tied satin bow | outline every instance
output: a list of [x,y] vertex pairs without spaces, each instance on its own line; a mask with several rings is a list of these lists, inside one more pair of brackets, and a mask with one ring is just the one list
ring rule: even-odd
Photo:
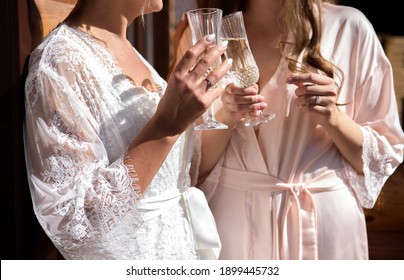
[[[267,174],[236,170],[222,167],[220,179],[220,183],[226,187],[245,191],[260,192],[267,192],[286,191],[285,203],[280,220],[281,221],[277,221],[276,217],[272,217],[272,233],[273,258],[288,259],[318,259],[317,223],[315,199],[313,199],[312,192],[324,192],[333,191],[345,187],[336,180],[334,175],[326,173],[306,183],[286,183],[280,179]],[[274,204],[271,204],[273,208],[272,213],[275,213],[274,208]],[[278,229],[277,225],[281,226]]]
[[162,214],[178,203],[183,203],[187,218],[190,225],[195,246],[200,259],[214,260],[218,259],[221,247],[221,243],[217,231],[215,222],[205,197],[202,191],[194,187],[189,187],[184,192],[180,193],[177,189],[163,194],[159,196],[143,199],[138,205],[137,209],[142,215],[144,221],[150,220]]
[[283,226],[280,234],[282,247],[281,254],[282,259],[300,260],[305,259],[318,259],[317,251],[317,235],[316,212],[315,202],[311,194],[306,185],[302,183],[294,184],[288,184],[278,183],[277,186],[284,187],[291,190],[287,192],[284,215],[282,221]]

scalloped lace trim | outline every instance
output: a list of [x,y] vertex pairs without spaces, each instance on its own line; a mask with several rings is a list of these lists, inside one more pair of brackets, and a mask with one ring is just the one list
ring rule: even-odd
[[339,175],[346,179],[355,192],[362,206],[366,208],[372,208],[375,204],[387,177],[389,174],[387,165],[389,152],[381,141],[377,141],[377,137],[373,137],[371,128],[361,127],[364,139],[363,146],[362,161],[363,159],[363,169],[364,175],[361,175],[356,172],[349,163],[343,160],[344,167],[343,174],[339,171]]

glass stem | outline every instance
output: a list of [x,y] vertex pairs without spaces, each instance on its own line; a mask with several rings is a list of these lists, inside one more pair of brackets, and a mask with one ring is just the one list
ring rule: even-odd
[[214,111],[213,104],[211,104],[208,109],[207,122],[210,123],[216,121],[214,114]]

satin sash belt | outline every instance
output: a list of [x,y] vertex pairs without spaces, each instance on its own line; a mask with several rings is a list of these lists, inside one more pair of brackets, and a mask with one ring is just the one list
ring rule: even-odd
[[179,203],[181,199],[184,205],[186,215],[192,231],[193,240],[200,259],[218,259],[221,247],[221,243],[217,231],[215,222],[205,197],[202,191],[194,187],[191,187],[186,189],[182,194],[177,189],[163,194],[159,196],[143,199],[138,205],[137,210],[141,213],[144,220],[147,221],[157,217],[163,213],[167,212],[170,208]]
[[[279,238],[279,244],[273,241],[273,251],[278,251],[280,259],[318,259],[318,253],[316,207],[311,192],[317,192],[334,191],[345,187],[335,176],[335,174],[325,174],[313,179],[312,181],[304,183],[287,183],[277,178],[270,175],[245,171],[235,170],[222,167],[221,171],[220,184],[226,187],[240,190],[269,192],[286,190],[285,207],[281,213],[281,220],[276,222],[276,216],[273,221],[273,228],[274,232],[273,237],[278,235],[276,225],[280,225]],[[271,207],[275,207],[272,203]]]

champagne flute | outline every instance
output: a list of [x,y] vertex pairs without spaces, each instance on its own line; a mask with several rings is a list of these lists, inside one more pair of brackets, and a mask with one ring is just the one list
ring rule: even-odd
[[[215,44],[219,41],[221,21],[222,19],[222,10],[217,8],[202,8],[198,9],[191,10],[186,13],[192,36],[193,45],[201,38],[207,35],[215,34]],[[213,102],[209,108],[208,107],[206,121],[199,125],[194,127],[195,131],[196,130],[228,129],[228,126],[219,122],[215,118],[214,113]],[[215,65],[217,67],[220,62],[220,58]],[[216,88],[214,84],[210,89],[211,90]]]
[[[239,11],[234,13],[224,16],[222,20],[221,35],[222,39],[228,41],[228,46],[224,56],[233,58],[233,65],[229,72],[230,78],[235,85],[239,87],[248,87],[258,82],[259,78],[259,70],[250,48],[244,24],[242,11]],[[244,125],[248,127],[255,126],[268,122],[274,118],[276,114],[269,114],[259,110],[257,117],[252,117],[244,121]]]

